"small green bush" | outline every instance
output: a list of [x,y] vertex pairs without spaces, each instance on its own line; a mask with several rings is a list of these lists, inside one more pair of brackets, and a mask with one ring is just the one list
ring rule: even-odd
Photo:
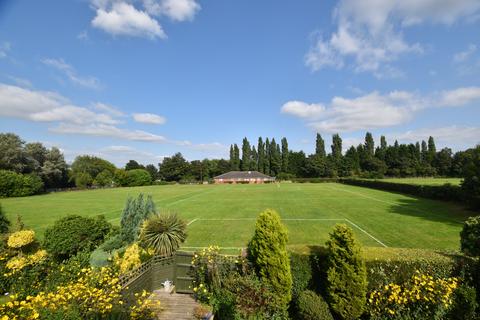
[[104,241],[105,237],[111,230],[111,224],[106,221],[104,216],[99,216],[95,218],[84,217],[76,215],[69,215],[56,221],[52,227],[46,229],[44,239],[44,246],[50,254],[52,254],[56,259],[61,261],[69,258],[81,251],[91,251]]
[[94,182],[93,180],[93,185],[102,187],[111,186],[113,185],[113,181],[114,177],[112,172],[109,170],[107,170],[105,169],[96,176]]
[[19,197],[28,196],[40,193],[43,189],[44,185],[40,177],[34,174],[26,174],[28,175],[21,174],[11,171],[4,170],[0,170],[0,197]]
[[334,312],[340,319],[351,320],[358,319],[363,313],[366,302],[367,284],[365,263],[362,257],[360,246],[355,238],[352,230],[344,224],[338,224],[330,234],[330,238],[327,242],[328,254],[327,267],[327,286],[326,290],[327,296],[327,301]]
[[[10,222],[7,218],[0,204],[0,234],[4,234],[4,233],[8,232],[10,226]],[[1,244],[0,246],[1,248]]]
[[127,179],[127,186],[131,187],[138,186],[142,186],[151,185],[152,181],[151,176],[149,172],[143,169],[132,169],[134,170],[130,170],[126,171]]
[[290,263],[286,245],[288,240],[287,229],[281,222],[280,217],[276,211],[268,209],[258,215],[256,223],[254,235],[248,245],[249,258],[262,281],[273,288],[277,295],[278,304],[282,305],[286,308],[291,299],[292,285],[292,277],[290,269]]
[[466,254],[472,256],[480,256],[480,216],[475,216],[477,217],[472,217],[468,218],[465,222],[462,230],[460,234],[461,240],[461,250]]
[[314,292],[310,290],[307,290],[300,293],[297,302],[297,319],[302,320],[333,320],[333,317],[331,313],[328,305],[322,297],[318,295]]
[[294,300],[298,299],[298,296],[305,290],[310,288],[312,279],[312,266],[311,259],[309,255],[303,255],[295,253],[290,253],[290,263],[292,278],[292,299]]
[[453,320],[473,320],[477,319],[476,314],[477,307],[476,294],[475,288],[466,285],[462,285],[455,290],[454,296],[453,303],[448,314],[448,319]]
[[88,173],[80,173],[75,176],[75,184],[77,188],[82,189],[86,189],[86,188],[91,186],[93,182],[93,180],[92,176]]

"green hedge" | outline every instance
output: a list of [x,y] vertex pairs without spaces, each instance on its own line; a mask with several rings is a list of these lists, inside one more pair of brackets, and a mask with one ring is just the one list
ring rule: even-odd
[[337,178],[294,178],[290,181],[297,183],[328,183],[337,182],[340,180]]
[[[456,252],[447,252],[424,249],[390,248],[372,247],[364,247],[362,254],[365,260],[367,272],[368,286],[369,291],[389,283],[402,283],[410,279],[413,274],[417,271],[440,278],[458,275],[472,266],[475,260]],[[316,290],[321,292],[323,286],[325,268],[324,264],[327,258],[327,252],[324,247],[319,246],[305,250],[305,247],[290,247],[294,251],[291,255],[291,266],[293,282],[293,293],[308,289]]]
[[5,170],[0,170],[0,197],[19,197],[28,196],[40,193],[42,190],[43,192],[44,185],[40,177],[33,174],[29,174],[25,175]]
[[382,190],[402,193],[431,199],[466,203],[471,206],[480,207],[480,199],[469,197],[461,187],[449,184],[439,185],[420,185],[400,183],[382,181],[380,180],[368,180],[360,179],[344,178],[337,181],[346,184]]

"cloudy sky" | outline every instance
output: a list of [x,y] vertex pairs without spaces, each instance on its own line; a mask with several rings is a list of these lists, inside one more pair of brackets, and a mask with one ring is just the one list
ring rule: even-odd
[[228,146],[246,136],[254,142],[258,136],[288,137],[291,149],[313,152],[315,132],[320,132],[330,142],[331,133],[340,133],[346,146],[359,143],[368,129],[376,136],[386,135],[391,144],[396,137],[403,142],[415,141],[433,135],[438,145],[460,150],[480,143],[480,0],[343,0],[339,1],[305,0],[266,1],[243,0],[107,0],[35,1],[0,1],[0,131],[16,133],[26,140],[59,146],[70,162],[77,154],[92,154],[104,157],[121,166],[132,158],[144,163],[154,163],[179,150],[189,159],[228,157]]

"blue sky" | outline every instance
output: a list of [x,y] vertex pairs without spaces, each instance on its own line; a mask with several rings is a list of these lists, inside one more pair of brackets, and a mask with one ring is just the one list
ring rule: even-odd
[[111,0],[33,1],[0,1],[0,127],[2,132],[15,132],[27,141],[39,141],[60,147],[70,162],[78,153],[99,155],[119,165],[133,158],[144,163],[155,163],[179,150],[189,159],[228,157],[228,146],[246,136],[254,142],[258,136],[287,137],[291,148],[313,152],[316,131],[320,132],[330,145],[331,134],[338,132],[344,138],[344,147],[362,142],[366,130],[371,131],[377,139],[383,133],[391,144],[396,137],[402,142],[410,142],[434,136],[438,145],[460,150],[480,143],[480,0],[392,0],[292,1]]

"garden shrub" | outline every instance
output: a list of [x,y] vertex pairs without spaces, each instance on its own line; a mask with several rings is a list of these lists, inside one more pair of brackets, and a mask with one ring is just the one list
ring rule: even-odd
[[458,280],[455,278],[437,279],[431,276],[416,273],[409,282],[400,285],[392,283],[370,293],[368,301],[368,311],[372,320],[389,319],[416,319],[420,320],[439,319],[444,319],[447,311],[453,302],[453,294],[458,284]]
[[96,176],[93,182],[94,185],[97,186],[103,187],[108,186],[112,186],[113,184],[113,173],[109,170],[105,169]]
[[326,291],[327,295],[327,301],[334,312],[339,318],[348,320],[358,319],[363,313],[366,300],[367,286],[366,271],[365,264],[362,257],[360,246],[355,238],[352,230],[344,224],[338,224],[330,234],[330,238],[327,242],[328,253],[327,266],[328,266],[326,279],[327,283]]
[[256,222],[254,235],[248,245],[248,256],[261,280],[266,284],[273,288],[277,296],[278,303],[286,308],[291,299],[292,287],[292,277],[290,269],[290,262],[286,246],[288,239],[287,229],[281,222],[280,217],[276,211],[269,209],[259,214]]
[[76,279],[58,286],[51,292],[42,291],[35,295],[24,299],[17,297],[8,303],[0,305],[0,314],[9,319],[37,319],[41,316],[45,319],[57,318],[63,312],[75,320],[78,315],[82,319],[117,319],[121,316],[127,315],[131,319],[154,319],[153,308],[158,307],[158,303],[148,299],[147,293],[143,292],[141,296],[135,300],[133,305],[128,305],[121,293],[121,286],[118,281],[118,275],[112,268],[103,268],[99,271],[95,271],[89,268],[83,268]]
[[297,319],[302,320],[319,320],[317,319],[326,320],[333,320],[333,317],[331,313],[328,305],[322,297],[318,295],[314,292],[310,290],[307,290],[300,293],[298,297],[297,303]]
[[134,170],[130,170],[126,171],[127,181],[127,186],[131,187],[138,186],[142,186],[151,185],[152,181],[151,176],[149,172],[143,169],[132,169]]
[[113,179],[115,186],[120,187],[124,187],[128,185],[128,183],[127,172],[123,169],[116,169],[114,173],[114,177]]
[[292,277],[292,299],[296,300],[303,291],[310,288],[312,279],[312,266],[311,257],[308,255],[303,255],[295,253],[290,253],[290,265]]
[[48,252],[52,254],[57,260],[64,260],[75,255],[79,252],[85,250],[91,252],[100,244],[104,241],[105,237],[111,230],[111,224],[106,221],[104,216],[99,216],[95,218],[84,217],[76,215],[69,215],[56,221],[53,226],[46,229],[44,237],[44,245]]
[[100,245],[99,248],[106,252],[111,252],[124,246],[124,244],[121,238],[120,234],[113,234],[106,239],[105,242]]
[[139,194],[137,198],[128,198],[122,213],[120,224],[120,236],[124,244],[129,244],[134,242],[138,238],[141,226],[144,220],[145,220],[149,217],[156,212],[156,208],[151,196],[148,196],[145,200],[143,194]]
[[112,255],[108,252],[103,249],[102,246],[98,246],[92,253],[91,251],[89,263],[92,267],[99,268],[106,266],[109,264],[111,259],[112,259]]
[[139,238],[140,243],[144,249],[153,249],[156,254],[164,256],[169,256],[176,252],[181,245],[186,239],[187,236],[186,231],[186,222],[181,219],[174,213],[166,212],[154,215],[143,222]]
[[113,256],[113,263],[118,269],[121,275],[140,266],[144,262],[151,258],[153,256],[153,252],[150,252],[141,248],[136,242],[128,247],[122,252],[116,252]]
[[4,234],[4,233],[8,232],[10,226],[10,222],[7,218],[0,204],[0,234]]
[[19,197],[28,196],[40,193],[43,189],[44,185],[40,177],[34,174],[22,174],[10,171],[4,170],[0,170],[0,197]]
[[468,203],[471,205],[476,205],[477,201],[473,198],[459,186],[449,184],[439,185],[422,185],[399,183],[376,180],[355,179],[347,178],[339,179],[340,183],[388,191],[403,193],[425,198],[437,200],[451,201],[464,203]]
[[461,250],[466,254],[472,256],[480,256],[480,215],[475,217],[469,217],[464,223],[463,228],[460,234],[461,240]]
[[92,177],[89,173],[83,172],[79,173],[75,176],[75,184],[77,188],[81,189],[85,189],[91,186],[93,182],[93,178]]
[[473,320],[477,319],[476,315],[476,311],[478,307],[476,293],[475,288],[465,285],[461,285],[455,290],[453,299],[453,303],[448,314],[448,319],[453,320]]
[[370,247],[363,250],[363,255],[365,260],[368,276],[368,289],[371,291],[390,283],[402,284],[410,280],[417,270],[423,274],[428,274],[438,278],[447,278],[460,272],[458,264],[471,264],[470,259],[456,253],[444,252],[438,252],[433,250],[423,249],[391,248]]

